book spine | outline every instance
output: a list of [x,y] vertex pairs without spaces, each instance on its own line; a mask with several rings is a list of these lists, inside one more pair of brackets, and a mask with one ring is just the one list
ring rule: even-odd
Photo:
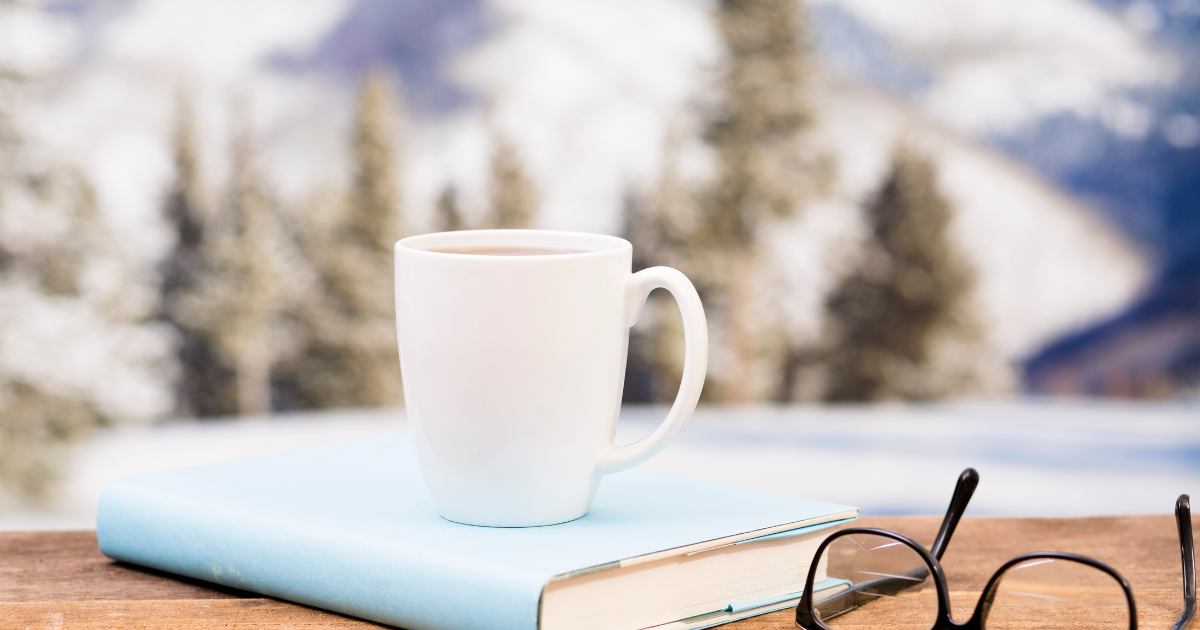
[[475,559],[456,555],[454,550],[405,539],[402,531],[380,531],[350,539],[337,531],[309,525],[283,515],[265,515],[247,507],[174,499],[170,488],[137,478],[115,483],[104,492],[97,516],[97,535],[101,552],[110,558],[412,630],[456,630],[463,629],[538,630],[538,601],[546,581],[511,568],[481,566]]

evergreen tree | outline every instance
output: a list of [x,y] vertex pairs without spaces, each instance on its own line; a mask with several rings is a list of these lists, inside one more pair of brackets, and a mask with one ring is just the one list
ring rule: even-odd
[[[0,483],[13,489],[23,501],[36,503],[48,500],[61,477],[66,461],[66,445],[84,435],[96,426],[119,419],[101,413],[85,388],[72,383],[45,383],[11,366],[0,365]],[[12,257],[6,275],[0,282],[2,308],[17,310],[30,307],[19,303],[34,300],[67,309],[101,310],[105,302],[89,292],[84,277],[89,265],[100,263],[110,242],[97,210],[91,187],[74,168],[35,174],[41,190],[41,213],[60,215],[66,228],[64,233],[26,240]],[[56,348],[44,348],[47,353],[56,353]],[[0,200],[0,216],[4,204]]]
[[45,502],[51,497],[65,469],[67,450],[64,446],[85,434],[92,428],[103,423],[104,419],[91,404],[77,396],[64,396],[24,380],[13,380],[3,384],[0,405],[3,420],[0,424],[0,484],[12,488],[22,501],[34,503]]
[[[81,170],[44,152],[20,130],[21,108],[35,106],[30,88],[42,80],[45,69],[36,62],[24,66],[20,56],[0,56],[0,486],[14,493],[18,500],[35,502],[49,499],[67,458],[66,444],[97,425],[153,416],[162,410],[155,402],[155,335],[140,325],[146,303],[137,283],[132,282],[100,212],[92,186]],[[39,28],[46,18],[36,3],[0,0],[0,33]],[[104,363],[103,375],[91,370],[66,369],[88,361]],[[117,338],[130,342],[128,347],[112,348],[100,341]]]
[[800,37],[801,11],[797,0],[721,0],[716,19],[728,59],[717,84],[721,98],[709,118],[705,136],[719,159],[719,175],[702,200],[705,239],[714,247],[724,251],[747,251],[757,246],[761,225],[770,218],[793,215],[809,175],[799,135],[810,125],[810,115],[803,99],[805,74],[805,49]]
[[232,388],[223,391],[221,401],[233,407],[215,410],[223,413],[264,414],[271,410],[270,372],[274,357],[280,307],[280,287],[277,257],[279,230],[274,206],[261,177],[248,123],[236,132],[232,148],[232,179],[223,210],[207,244],[209,263],[208,270],[191,291],[181,296],[174,314],[186,328],[201,331],[210,338],[223,367],[232,374]]
[[401,235],[400,185],[397,179],[395,102],[390,83],[383,74],[373,74],[366,79],[360,92],[352,142],[353,182],[346,204],[327,230],[315,230],[310,226],[301,237],[301,249],[315,270],[318,286],[313,295],[297,307],[294,317],[303,338],[303,350],[278,367],[275,382],[288,408],[321,408],[395,405],[402,400],[402,388],[395,330],[393,263],[392,247]]
[[42,191],[41,201],[50,209],[64,218],[66,228],[59,238],[50,239],[26,250],[25,269],[34,280],[41,293],[50,296],[77,297],[83,294],[82,277],[89,262],[94,262],[95,257],[112,253],[110,235],[100,216],[92,186],[77,169],[67,167],[36,175],[38,186]]
[[[649,330],[649,318],[657,305],[646,303],[637,325],[630,329],[628,343],[623,391],[623,402],[645,403],[654,401],[654,391],[659,371],[654,352],[654,342],[656,330]],[[623,205],[621,236],[633,245],[632,269],[635,273],[648,267],[655,253],[657,242],[653,213],[646,208],[647,204],[634,193],[626,193]]]
[[436,210],[438,225],[438,231],[456,231],[464,228],[457,194],[457,188],[452,184],[447,184],[443,188],[436,201]]
[[716,11],[716,22],[727,56],[717,82],[719,101],[710,109],[704,137],[717,156],[718,173],[698,199],[698,222],[688,241],[689,272],[705,292],[712,311],[714,352],[723,366],[706,393],[727,402],[745,402],[773,397],[787,344],[779,332],[778,314],[769,312],[759,289],[768,261],[762,257],[764,232],[773,220],[793,215],[806,194],[822,188],[830,170],[824,159],[806,152],[803,134],[812,122],[804,98],[806,74],[806,51],[802,36],[802,11],[797,0],[721,0]]
[[[682,319],[674,299],[660,291],[654,291],[648,298],[637,323],[630,331],[629,337],[623,398],[627,402],[645,402],[668,403],[675,399],[682,376],[684,353]],[[679,266],[672,258],[676,243],[669,242],[673,231],[667,228],[666,208],[673,186],[668,174],[654,197],[627,193],[624,199],[621,236],[633,244],[632,268],[635,272],[656,265]]]
[[889,175],[866,210],[871,232],[862,263],[827,297],[828,346],[824,353],[827,381],[825,398],[830,401],[866,401],[897,398],[919,399],[951,394],[971,385],[971,375],[954,366],[949,371],[938,365],[938,343],[970,341],[975,332],[966,305],[973,283],[973,274],[951,244],[948,226],[953,212],[950,204],[939,191],[933,163],[904,147],[895,152]]
[[236,376],[237,408],[241,414],[265,414],[271,411],[270,372],[273,358],[272,331],[278,311],[278,271],[274,267],[271,255],[276,228],[274,210],[260,179],[249,139],[244,135],[235,146],[233,187],[229,204],[235,223],[232,244],[235,250],[230,252],[239,286],[229,321],[215,332],[218,346],[231,357]]
[[342,236],[343,240],[352,241],[360,250],[391,259],[393,245],[400,236],[399,213],[401,190],[396,177],[397,161],[395,147],[395,104],[391,84],[384,74],[377,72],[367,76],[359,95],[352,149],[354,164],[354,179]]
[[213,335],[203,329],[188,325],[179,314],[179,303],[181,298],[196,290],[202,279],[211,272],[210,250],[207,246],[205,224],[207,218],[194,138],[194,115],[190,99],[180,93],[172,142],[174,158],[175,178],[164,201],[163,213],[174,234],[175,240],[172,249],[160,266],[160,318],[172,326],[178,337],[176,354],[180,369],[176,386],[176,412],[182,415],[211,416],[233,413],[237,407],[233,371],[220,360]]
[[532,226],[537,210],[537,200],[533,186],[526,173],[515,145],[505,136],[499,133],[493,133],[494,146],[491,161],[491,185],[490,196],[492,216],[492,222],[496,228],[527,228]]
[[[664,140],[659,178],[651,194],[627,193],[624,199],[621,235],[633,245],[633,271],[659,265],[683,269],[692,278],[707,307],[708,287],[697,270],[689,244],[694,232],[695,198],[679,174],[679,155],[684,135],[682,126],[672,124]],[[682,377],[684,353],[684,340],[681,315],[673,298],[661,291],[650,293],[638,323],[630,332],[626,381],[627,401],[668,403],[674,400]]]

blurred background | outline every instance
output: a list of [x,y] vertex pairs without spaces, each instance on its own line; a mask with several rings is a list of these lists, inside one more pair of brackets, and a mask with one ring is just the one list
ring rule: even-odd
[[[654,469],[859,505],[872,514],[942,511],[959,469],[974,464],[983,474],[978,509],[996,514],[1109,514],[1168,511],[1179,492],[1200,492],[1200,0],[416,0],[0,0],[0,528],[89,527],[104,483],[128,474],[403,430],[401,376],[395,350],[391,248],[397,238],[430,231],[526,227],[613,233],[634,242],[636,267],[673,265],[695,281],[708,312],[712,350],[702,409],[676,445],[647,465]],[[632,330],[620,435],[627,440],[648,432],[678,388],[683,338],[674,302],[657,296]]]

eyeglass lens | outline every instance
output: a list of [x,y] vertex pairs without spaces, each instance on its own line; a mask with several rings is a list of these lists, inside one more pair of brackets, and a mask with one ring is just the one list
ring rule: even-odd
[[985,630],[1064,630],[1068,629],[1115,630],[1128,630],[1130,624],[1128,603],[1120,583],[1108,573],[1082,563],[1066,559],[1040,558],[1023,562],[1009,569],[1003,574],[995,597],[983,624]]
[[935,624],[938,610],[936,591],[930,569],[920,555],[907,545],[891,538],[872,534],[850,534],[835,539],[826,549],[819,561],[814,590],[814,613],[825,625],[835,630],[884,627],[900,630],[930,630]]

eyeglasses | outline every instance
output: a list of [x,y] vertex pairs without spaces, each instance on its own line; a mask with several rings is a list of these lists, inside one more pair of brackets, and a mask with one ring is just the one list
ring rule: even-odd
[[[1039,552],[1021,555],[1005,563],[988,581],[971,618],[963,624],[952,621],[946,579],[939,562],[979,480],[978,473],[969,467],[960,477],[949,508],[930,550],[901,534],[876,528],[850,528],[834,534],[822,543],[808,572],[804,593],[796,609],[796,624],[806,630],[843,630],[884,627],[906,630],[1109,630],[1137,630],[1136,610],[1132,590],[1127,580],[1107,564],[1085,556],[1062,552]],[[1184,574],[1184,611],[1170,630],[1183,630],[1189,626],[1196,612],[1195,567],[1189,496],[1180,495],[1175,510]]]

